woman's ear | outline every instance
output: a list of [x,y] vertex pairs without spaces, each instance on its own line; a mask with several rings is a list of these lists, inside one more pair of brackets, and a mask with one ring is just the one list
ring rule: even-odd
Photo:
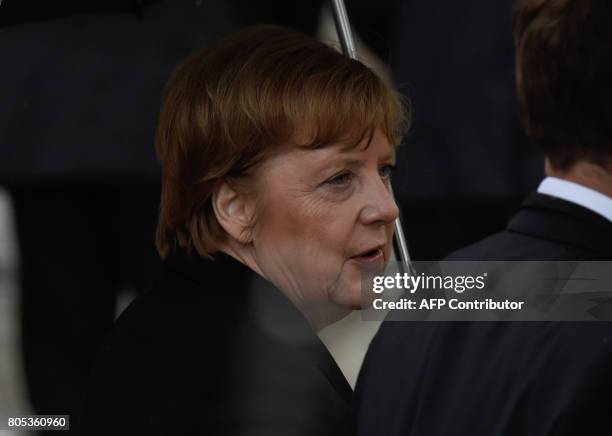
[[212,201],[213,208],[217,219],[222,228],[233,238],[238,242],[242,244],[249,244],[252,240],[252,233],[251,228],[253,220],[253,209],[250,204],[249,199],[235,191],[226,181],[222,181],[213,192]]

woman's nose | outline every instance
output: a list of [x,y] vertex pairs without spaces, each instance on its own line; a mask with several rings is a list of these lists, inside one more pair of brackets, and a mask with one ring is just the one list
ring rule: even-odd
[[399,214],[399,210],[387,184],[390,183],[380,180],[380,177],[376,182],[372,182],[365,193],[366,205],[361,209],[360,220],[363,224],[386,224],[395,220]]

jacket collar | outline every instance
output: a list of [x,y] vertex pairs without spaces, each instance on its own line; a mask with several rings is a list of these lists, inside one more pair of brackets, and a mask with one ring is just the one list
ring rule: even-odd
[[525,200],[519,211],[509,223],[508,230],[592,251],[608,256],[612,256],[612,224],[603,217],[596,213],[574,203],[544,194],[534,193]]

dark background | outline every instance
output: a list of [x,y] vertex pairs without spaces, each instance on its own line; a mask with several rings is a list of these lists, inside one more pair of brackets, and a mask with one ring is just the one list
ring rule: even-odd
[[[78,5],[65,1],[43,3],[5,0],[1,6],[0,21],[4,33],[0,45],[9,68],[3,70],[0,86],[3,97],[0,121],[0,181],[10,182],[73,178],[104,180],[146,180],[156,182],[157,168],[152,143],[161,89],[173,66],[191,50],[239,26],[262,22],[287,25],[314,35],[323,2],[245,1],[93,1]],[[386,0],[376,2],[348,1],[347,6],[353,27],[370,48],[388,65],[397,86],[411,101],[413,124],[401,153],[394,186],[404,216],[405,228],[414,258],[433,259],[502,227],[523,196],[534,189],[542,174],[541,156],[526,138],[520,124],[514,88],[514,65],[511,27],[513,0],[456,2],[450,0],[434,2]],[[112,29],[113,21],[98,23],[98,34],[74,29],[93,16],[121,17],[125,20]],[[80,43],[70,37],[89,36],[89,55],[84,55]],[[50,56],[64,56],[63,64]],[[72,54],[73,64],[65,60]],[[114,53],[123,50],[121,58]]]

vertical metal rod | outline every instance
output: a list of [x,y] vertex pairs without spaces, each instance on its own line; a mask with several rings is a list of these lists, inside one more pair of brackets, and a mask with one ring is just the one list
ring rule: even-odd
[[339,40],[341,44],[344,55],[352,59],[357,59],[357,55],[356,50],[352,36],[352,33],[346,10],[345,5],[343,0],[331,0],[331,3],[335,25]]
[[[345,7],[344,0],[330,0],[334,18],[337,33],[344,55],[352,59],[357,59],[357,56],[347,12]],[[403,264],[405,272],[410,273],[412,271],[408,249],[399,215],[394,224],[395,226],[395,232],[394,236],[396,245],[399,251],[396,255]]]

